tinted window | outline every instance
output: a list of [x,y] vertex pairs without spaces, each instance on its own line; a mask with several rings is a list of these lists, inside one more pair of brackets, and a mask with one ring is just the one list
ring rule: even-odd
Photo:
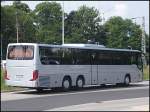
[[81,65],[86,65],[90,64],[91,59],[90,59],[91,57],[88,50],[83,49],[67,48],[61,48],[45,47],[39,47],[39,51],[40,59],[41,63],[45,65],[56,64],[71,65],[73,64],[78,65],[76,64]]
[[93,59],[95,64],[104,65],[111,65],[112,63],[112,56],[111,52],[107,51],[104,51],[100,50],[102,51],[98,50],[96,52],[95,50],[92,54],[92,61]]
[[140,60],[140,54],[136,53],[132,53],[131,58],[131,64],[136,64],[137,65],[141,63]]
[[129,65],[130,64],[130,60],[131,54],[130,52],[126,52],[122,51],[124,52],[118,51],[114,51],[112,52],[113,62],[112,61],[113,65]]
[[62,59],[61,64],[72,64],[73,63],[72,56],[72,52],[71,48],[61,48],[62,53],[61,56],[62,54]]
[[61,60],[60,48],[45,47],[39,47],[39,51],[40,59],[41,63],[45,65],[54,64],[60,64]]
[[86,65],[91,64],[91,59],[90,50],[84,49],[72,49],[73,60],[73,64],[75,64]]
[[129,52],[125,52],[115,51],[106,51],[102,50],[98,51],[99,50],[95,51],[94,50],[93,56],[95,57],[94,62],[95,64],[106,65],[126,65],[130,64],[130,57],[131,57]]
[[34,55],[34,47],[33,46],[21,45],[17,45],[15,46],[10,46],[8,49],[8,59],[17,60],[29,60],[33,59]]
[[91,65],[89,64],[98,65],[122,65],[137,64],[137,65],[142,62],[137,61],[140,60],[139,55],[140,54],[130,52],[118,51],[114,51],[96,50],[85,49],[71,48],[60,48],[54,47],[56,48],[50,47],[40,47],[40,57],[41,63],[46,65],[53,64],[54,64],[73,65]]

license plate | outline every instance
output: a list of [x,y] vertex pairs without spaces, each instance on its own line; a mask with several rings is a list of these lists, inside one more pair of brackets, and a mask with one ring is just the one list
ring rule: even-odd
[[21,80],[23,77],[23,75],[16,75],[16,80]]

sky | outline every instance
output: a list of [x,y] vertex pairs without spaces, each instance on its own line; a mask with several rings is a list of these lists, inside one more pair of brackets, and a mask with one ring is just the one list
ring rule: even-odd
[[[145,16],[145,30],[148,35],[149,33],[149,1],[64,1],[64,10],[67,14],[68,13],[73,10],[77,10],[80,6],[85,5],[89,7],[94,7],[99,10],[100,14],[104,19],[103,18],[103,23],[109,19],[110,17],[115,16],[120,16],[125,19],[127,18],[129,19],[137,17],[139,17],[141,18],[133,19],[133,22],[135,22],[139,25],[142,25],[142,21],[143,22],[141,17]],[[21,1],[24,3],[29,4],[27,5],[31,8],[30,9],[34,10],[37,4],[38,4],[44,1]],[[5,5],[12,5],[12,1],[4,1],[0,3],[2,6]],[[63,4],[63,1],[55,1],[58,3]],[[50,0],[49,2],[51,2]]]

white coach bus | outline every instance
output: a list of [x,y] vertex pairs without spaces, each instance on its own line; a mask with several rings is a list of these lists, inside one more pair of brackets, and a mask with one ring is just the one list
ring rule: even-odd
[[61,87],[66,90],[68,90],[72,87],[76,87],[81,88],[85,85],[92,85],[113,84],[119,84],[121,83],[127,85],[132,82],[137,82],[142,81],[143,77],[141,57],[141,52],[137,50],[125,49],[119,49],[107,48],[101,45],[89,44],[75,44],[53,45],[44,44],[28,43],[14,43],[8,45],[6,61],[6,67],[5,76],[6,84],[12,86],[17,86],[21,87],[34,88],[39,91],[45,88],[52,88]]

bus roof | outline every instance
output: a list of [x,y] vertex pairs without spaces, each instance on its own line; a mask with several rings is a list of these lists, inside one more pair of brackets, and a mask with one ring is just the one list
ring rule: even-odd
[[50,44],[46,44],[32,43],[10,43],[9,46],[12,45],[36,45],[40,46],[55,47],[68,48],[72,48],[85,49],[89,49],[104,50],[115,51],[119,51],[134,52],[140,52],[138,53],[142,52],[138,50],[127,49],[123,49],[111,48],[107,48],[103,45],[91,44],[66,44],[58,45]]
[[8,46],[19,45],[36,45],[38,43],[9,43]]

